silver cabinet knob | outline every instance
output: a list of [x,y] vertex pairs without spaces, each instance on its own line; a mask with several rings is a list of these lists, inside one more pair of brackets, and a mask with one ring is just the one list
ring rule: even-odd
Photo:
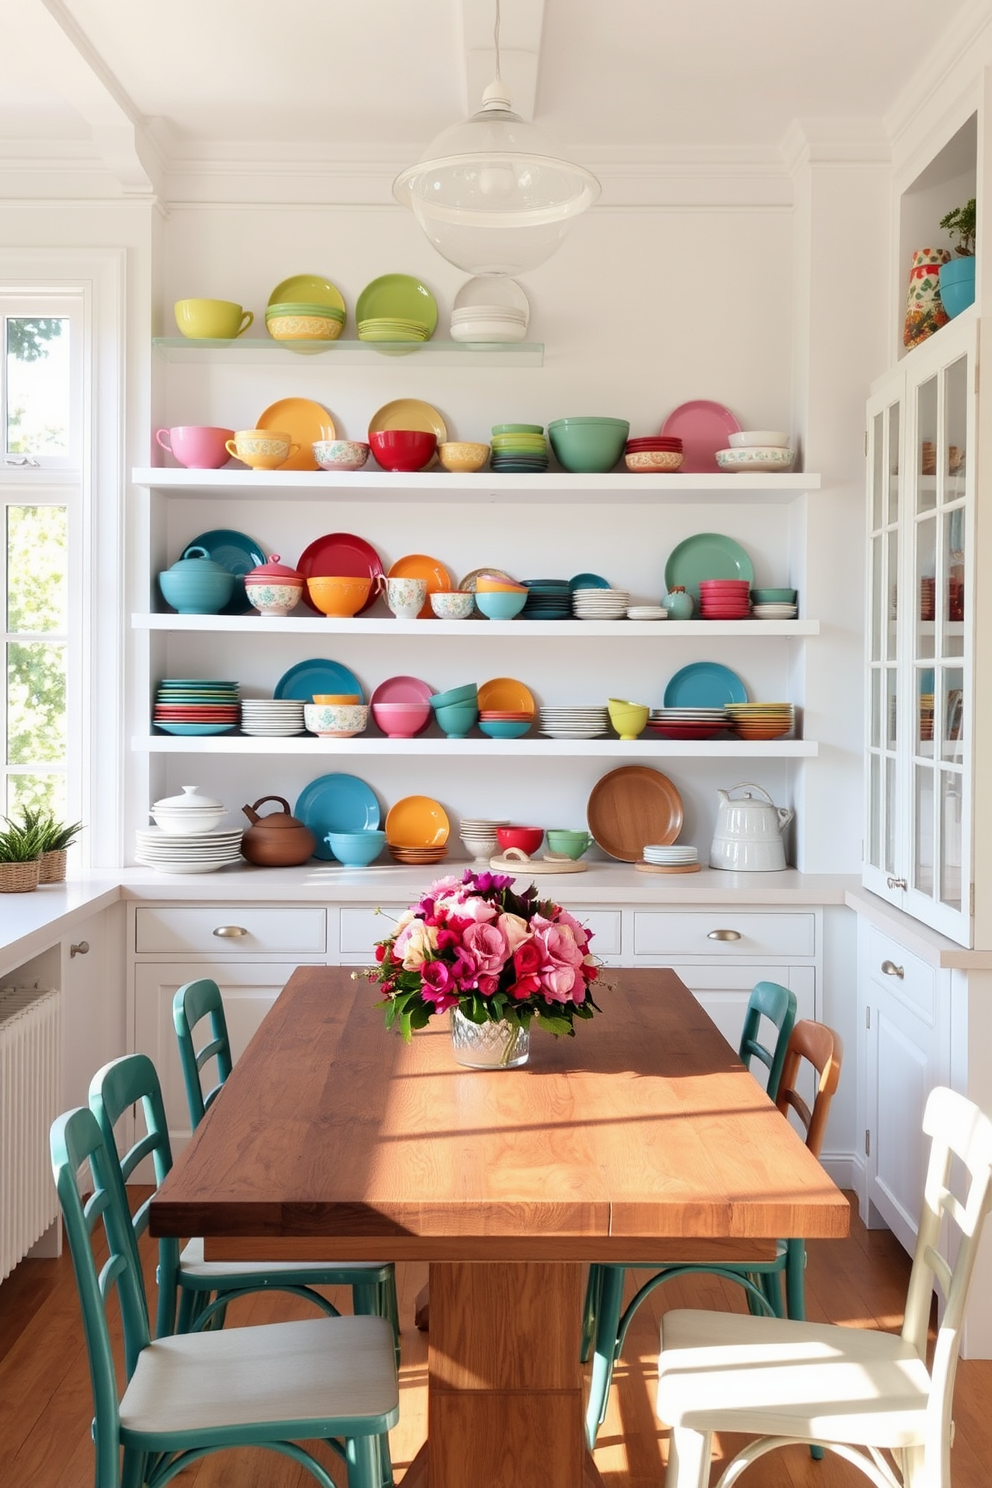
[[905,890],[909,887],[906,878],[888,876],[886,879],[886,884],[889,889],[896,889]]
[[215,937],[222,938],[239,938],[247,936],[250,932],[246,929],[236,925],[222,925],[214,929],[212,933]]
[[905,974],[904,968],[887,959],[882,962],[880,969],[885,975],[903,979]]
[[84,940],[76,943],[71,944],[69,950],[70,958],[74,958],[77,955],[84,955],[88,954],[90,947],[88,942]]
[[742,938],[740,932],[730,929],[716,929],[708,932],[707,938],[715,941],[728,942],[738,941]]

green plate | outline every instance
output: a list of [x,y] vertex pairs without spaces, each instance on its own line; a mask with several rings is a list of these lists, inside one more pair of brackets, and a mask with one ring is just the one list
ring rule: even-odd
[[752,563],[744,549],[731,538],[715,533],[701,533],[686,539],[673,550],[666,564],[664,577],[667,590],[682,585],[699,602],[699,580],[716,579],[746,580],[753,584],[754,572]]
[[427,287],[411,276],[400,274],[390,274],[379,277],[366,286],[357,299],[355,314],[356,322],[379,318],[402,319],[427,325],[429,337],[437,326],[438,310],[435,298]]
[[268,301],[268,305],[307,302],[311,304],[333,307],[343,312],[345,308],[345,302],[339,290],[329,281],[320,276],[308,274],[299,274],[280,282],[271,293]]

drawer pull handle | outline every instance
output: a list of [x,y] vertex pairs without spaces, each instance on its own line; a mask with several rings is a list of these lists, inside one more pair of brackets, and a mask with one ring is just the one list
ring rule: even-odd
[[886,884],[889,889],[896,889],[905,890],[909,887],[906,878],[888,876],[886,879]]
[[74,958],[77,955],[84,955],[88,954],[90,947],[88,942],[84,940],[77,943],[71,944],[69,950],[70,958]]
[[903,979],[905,975],[904,968],[887,959],[881,963],[881,971],[888,976],[893,976],[899,979]]
[[742,938],[740,932],[732,929],[716,929],[708,932],[707,938],[715,941],[728,942],[738,941]]
[[220,938],[240,938],[248,935],[249,931],[242,927],[235,925],[222,925],[213,930],[213,935]]

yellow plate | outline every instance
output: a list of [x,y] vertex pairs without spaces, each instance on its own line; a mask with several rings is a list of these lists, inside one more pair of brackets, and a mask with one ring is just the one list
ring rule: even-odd
[[268,305],[292,302],[324,305],[345,311],[345,302],[340,292],[334,284],[320,276],[307,274],[299,274],[286,279],[278,284],[269,296]]
[[428,403],[416,399],[404,398],[395,400],[381,407],[373,416],[368,427],[368,433],[386,430],[417,430],[436,434],[439,445],[447,441],[448,437],[446,425],[440,413]]
[[535,703],[532,695],[523,683],[511,678],[502,677],[489,680],[478,687],[478,706],[480,711],[514,712],[535,713]]
[[395,847],[413,849],[419,848],[440,847],[447,843],[450,827],[448,818],[441,804],[429,797],[416,795],[404,798],[394,804],[386,814],[385,829],[388,844]]
[[437,592],[450,591],[453,587],[449,573],[440,562],[426,555],[420,554],[411,554],[398,559],[387,572],[387,578],[411,578],[424,580],[427,584],[427,598],[418,618],[432,618],[434,613],[430,603],[430,595]]
[[279,469],[284,470],[318,470],[318,465],[313,455],[312,444],[321,440],[333,440],[337,437],[332,416],[322,405],[303,398],[286,398],[273,404],[260,415],[256,424],[256,428],[289,432],[293,442],[300,446]]

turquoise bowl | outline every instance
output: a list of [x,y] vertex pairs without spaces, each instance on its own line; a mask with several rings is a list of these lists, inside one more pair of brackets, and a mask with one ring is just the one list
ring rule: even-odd
[[227,572],[209,572],[194,574],[165,570],[158,575],[159,587],[166,602],[181,614],[215,614],[222,610],[232,597],[235,581],[235,574]]
[[511,739],[520,737],[527,733],[532,725],[530,720],[480,720],[478,725],[481,732],[491,738],[498,739]]
[[478,708],[476,703],[462,702],[435,708],[435,713],[439,726],[449,738],[465,738],[478,719]]
[[503,591],[485,593],[476,592],[475,599],[476,606],[487,618],[495,620],[510,620],[516,617],[523,609],[528,597],[527,593]]
[[475,706],[478,694],[478,686],[474,683],[461,686],[433,695],[430,701],[432,708],[437,709],[445,706],[463,703],[470,703]]
[[386,833],[380,829],[346,833],[328,832],[324,839],[336,859],[345,866],[368,866],[379,856],[386,841]]
[[604,473],[613,469],[622,457],[629,432],[629,422],[623,419],[565,419],[554,421],[548,425],[548,437],[555,456],[564,470],[575,473]]

